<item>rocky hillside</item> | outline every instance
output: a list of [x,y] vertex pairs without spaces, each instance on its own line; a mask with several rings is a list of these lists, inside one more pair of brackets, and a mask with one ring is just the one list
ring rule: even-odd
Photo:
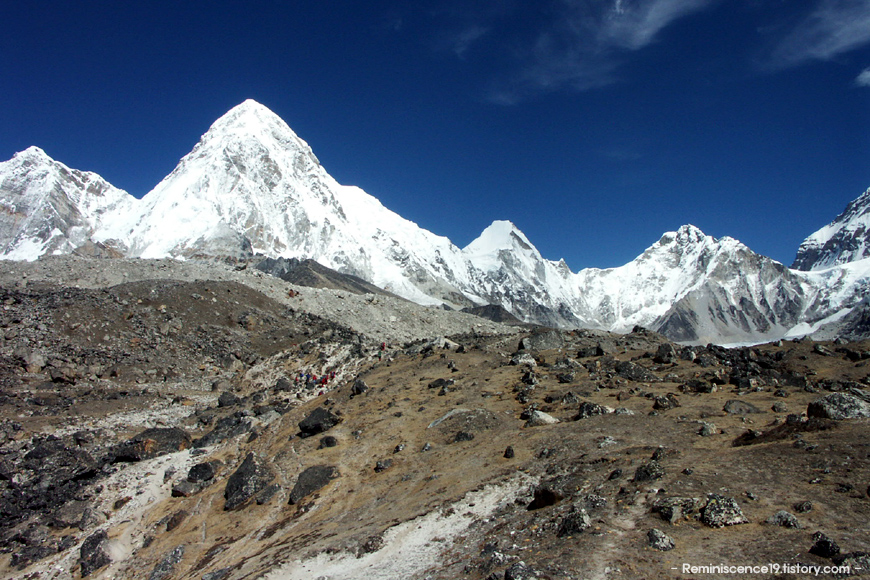
[[750,348],[682,347],[642,327],[622,336],[601,331],[522,330],[385,296],[295,286],[259,272],[162,260],[93,260],[55,257],[3,269],[0,281],[0,575],[9,578],[73,579],[90,578],[231,580],[252,579],[481,579],[688,578],[683,565],[777,566],[751,577],[789,579],[813,576],[813,567],[848,566],[853,572],[870,571],[870,390],[870,343],[783,341]]

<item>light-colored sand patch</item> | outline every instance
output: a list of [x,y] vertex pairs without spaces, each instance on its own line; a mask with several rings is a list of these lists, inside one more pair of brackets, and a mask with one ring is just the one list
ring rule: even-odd
[[502,506],[515,500],[517,496],[526,492],[537,480],[521,471],[506,482],[496,485],[489,485],[480,490],[468,493],[463,499],[446,509],[435,511],[390,528],[384,535],[384,547],[378,551],[358,558],[349,553],[333,554],[322,553],[306,560],[290,562],[268,574],[264,580],[355,580],[361,578],[372,580],[393,580],[397,578],[410,579],[439,565],[441,555],[446,548],[474,522],[485,518]]

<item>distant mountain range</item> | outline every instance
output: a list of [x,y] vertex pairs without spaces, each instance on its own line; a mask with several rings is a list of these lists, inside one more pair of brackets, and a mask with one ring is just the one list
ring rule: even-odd
[[727,343],[754,342],[811,334],[820,338],[870,336],[867,296],[870,285],[870,190],[851,203],[838,218],[802,242],[792,269],[754,252],[733,238],[714,239],[689,224],[666,234],[634,260],[618,268],[571,271],[564,262],[548,261],[510,221],[496,221],[463,250],[391,211],[359,188],[339,185],[320,164],[309,146],[269,109],[249,99],[219,118],[165,180],[139,200],[93,174],[70,169],[33,146],[0,165],[0,259],[33,260],[44,254],[72,252],[146,258],[220,258],[249,261],[258,257],[310,260],[421,304],[461,309],[498,305],[524,322],[569,328],[589,328],[625,332],[640,324],[678,341]]

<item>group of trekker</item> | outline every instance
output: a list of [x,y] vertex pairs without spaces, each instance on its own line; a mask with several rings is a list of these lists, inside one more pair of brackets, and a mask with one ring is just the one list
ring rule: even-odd
[[297,385],[304,384],[306,388],[312,388],[316,386],[327,386],[330,381],[335,379],[336,373],[333,371],[320,376],[318,376],[309,372],[299,371],[295,377],[295,382]]

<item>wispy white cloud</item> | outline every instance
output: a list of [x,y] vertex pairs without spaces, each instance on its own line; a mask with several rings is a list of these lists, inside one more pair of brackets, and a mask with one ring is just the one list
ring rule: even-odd
[[767,61],[768,66],[775,68],[787,68],[799,65],[811,60],[829,60],[841,54],[870,43],[870,0],[820,0],[810,12],[777,43]]
[[868,68],[862,71],[857,77],[855,81],[856,85],[863,87],[870,87],[870,66]]
[[473,44],[485,36],[490,30],[488,26],[472,25],[459,31],[451,37],[450,43],[452,51],[460,58],[464,58],[466,53]]
[[515,103],[532,94],[568,87],[580,91],[604,86],[618,80],[618,69],[631,52],[640,50],[654,42],[658,34],[672,22],[713,5],[719,0],[612,0],[605,2],[598,0],[559,0],[552,12],[554,16],[543,25],[534,39],[527,45],[515,49],[515,55],[520,63],[520,72],[491,93],[492,100],[503,103]]

